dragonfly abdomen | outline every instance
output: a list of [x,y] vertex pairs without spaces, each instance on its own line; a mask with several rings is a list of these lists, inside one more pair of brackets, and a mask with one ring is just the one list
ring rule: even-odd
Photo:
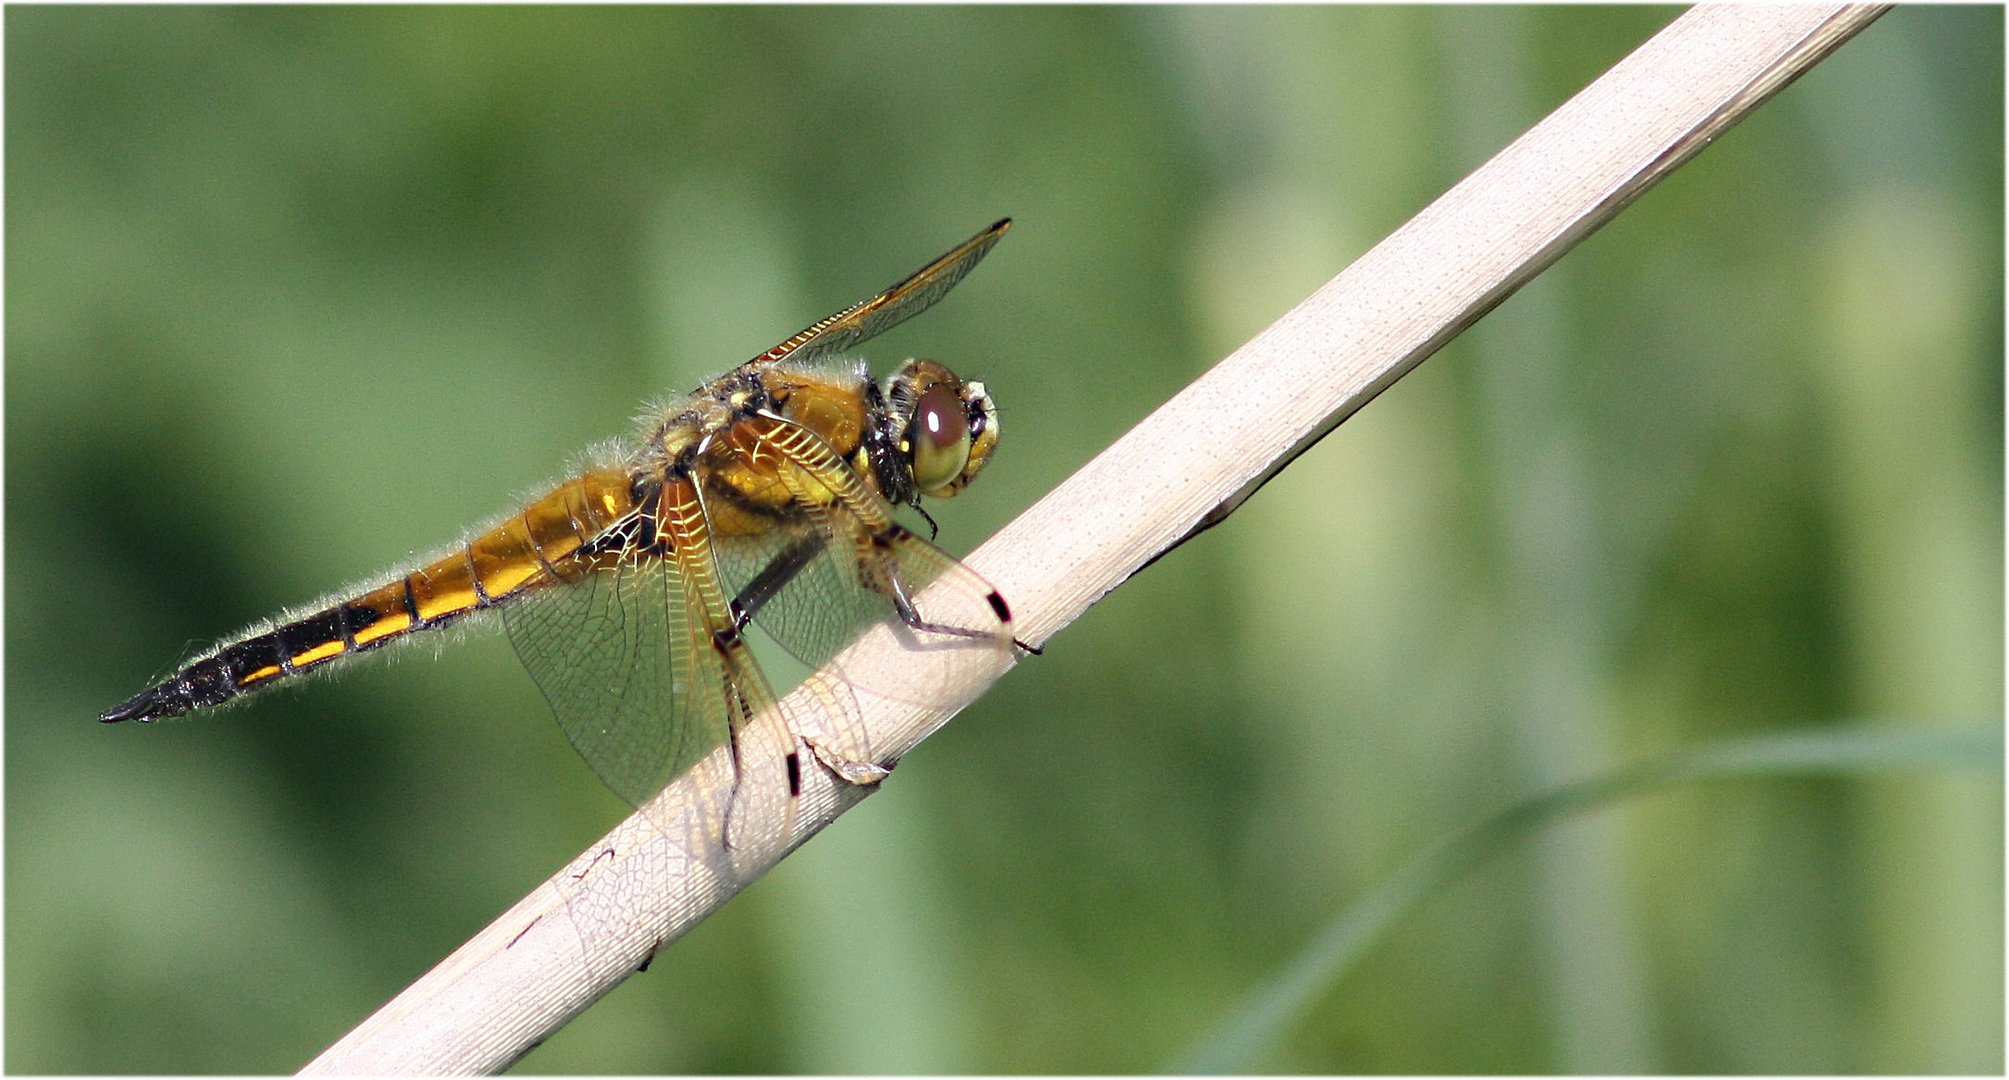
[[576,578],[589,570],[574,554],[634,508],[631,477],[624,469],[594,470],[569,480],[502,523],[445,556],[365,594],[223,646],[133,698],[101,714],[102,722],[167,718],[218,705],[347,655],[371,650],[418,631],[436,628],[556,581]]

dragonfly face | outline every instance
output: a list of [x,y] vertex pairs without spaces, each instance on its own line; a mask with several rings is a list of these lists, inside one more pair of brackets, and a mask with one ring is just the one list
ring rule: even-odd
[[[827,317],[659,412],[625,458],[597,463],[445,555],[358,595],[340,597],[225,644],[101,716],[102,721],[151,720],[216,706],[329,664],[494,609],[575,747],[609,786],[638,807],[699,759],[737,739],[754,722],[788,723],[742,632],[753,623],[813,670],[872,624],[890,621],[926,654],[1014,648],[1009,607],[983,579],[893,519],[893,507],[959,493],[987,463],[999,435],[997,412],[985,388],[930,360],[912,360],[881,384],[837,355],[918,312],[942,297],[989,251],[1011,223],[1003,219],[878,295]],[[870,781],[885,774],[857,733],[824,731],[812,747],[846,779]],[[898,677],[851,669],[839,673],[847,688],[907,700],[931,700],[933,676],[924,662]],[[792,749],[786,767],[791,796],[802,765]]]

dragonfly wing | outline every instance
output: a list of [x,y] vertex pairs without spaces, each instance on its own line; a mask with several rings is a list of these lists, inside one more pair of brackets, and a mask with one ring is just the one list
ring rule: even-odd
[[849,349],[926,309],[952,289],[989,251],[1012,223],[1009,218],[1001,219],[906,278],[876,296],[824,318],[749,362],[756,365],[766,365],[791,357],[804,362],[840,353]]
[[567,738],[607,786],[636,808],[644,805],[675,777],[728,740],[730,727],[719,695],[699,690],[692,672],[706,661],[692,649],[683,590],[674,564],[663,559],[639,559],[593,570],[567,584],[539,592],[503,609],[505,626],[521,661],[547,699]]
[[[504,610],[512,643],[574,746],[606,784],[694,853],[724,851],[731,859],[721,867],[758,866],[779,856],[795,827],[800,770],[795,738],[749,648],[739,634],[719,580],[709,529],[690,478],[672,474],[646,500],[648,509],[623,519],[554,568],[563,582]],[[697,799],[657,800],[664,787],[724,746],[729,769],[690,789]],[[742,819],[743,807],[759,811]]]

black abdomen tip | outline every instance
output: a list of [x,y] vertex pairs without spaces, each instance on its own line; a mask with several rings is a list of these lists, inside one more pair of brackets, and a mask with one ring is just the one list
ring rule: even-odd
[[125,702],[101,713],[100,722],[115,723],[130,720],[148,721],[179,716],[196,709],[218,705],[243,692],[236,686],[232,672],[225,659],[232,650],[225,650],[224,654],[199,661],[185,669],[178,675],[144,691]]
[[157,686],[144,691],[125,702],[102,712],[99,718],[101,723],[116,723],[130,720],[149,721],[159,718],[179,715],[187,710],[185,706],[176,709],[174,700],[163,691],[165,687]]

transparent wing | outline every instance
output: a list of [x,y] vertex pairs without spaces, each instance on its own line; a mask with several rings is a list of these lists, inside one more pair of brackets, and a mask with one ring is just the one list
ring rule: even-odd
[[[794,736],[750,650],[731,630],[732,616],[717,584],[705,522],[684,512],[672,518],[643,514],[626,519],[567,559],[559,569],[567,581],[536,592],[502,609],[512,643],[574,747],[609,788],[646,814],[687,855],[719,861],[716,873],[762,867],[780,855],[795,830],[800,768]],[[707,778],[669,801],[655,798],[673,781],[724,747],[731,749]],[[662,486],[661,515],[672,490],[690,492],[689,480],[674,477]],[[694,499],[679,495],[678,507],[695,506]]]
[[725,701],[712,689],[720,675],[716,670],[697,674],[697,667],[718,667],[713,656],[692,650],[683,588],[674,563],[658,558],[633,558],[586,573],[576,581],[536,593],[503,608],[505,625],[521,661],[547,699],[566,736],[597,775],[628,803],[640,808],[675,777],[729,739]]
[[953,288],[984,256],[1010,226],[1011,220],[1001,219],[880,294],[816,322],[748,363],[756,365],[770,364],[787,357],[807,361],[845,351],[926,309]]

